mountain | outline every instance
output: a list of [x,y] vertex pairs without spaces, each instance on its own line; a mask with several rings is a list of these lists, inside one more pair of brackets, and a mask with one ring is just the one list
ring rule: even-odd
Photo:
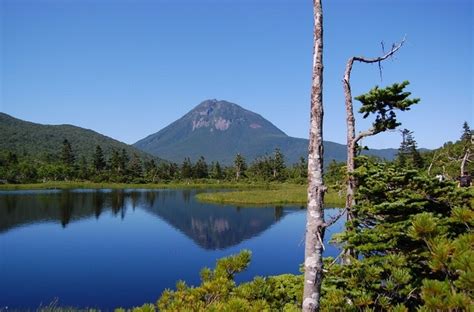
[[[225,164],[231,164],[236,154],[240,153],[249,161],[263,155],[273,153],[275,148],[279,148],[285,156],[288,164],[297,162],[300,157],[307,155],[308,139],[290,137],[260,115],[245,109],[236,104],[225,101],[205,100],[182,117],[158,132],[150,135],[134,144],[137,148],[149,153],[171,161],[182,162],[185,157],[190,157],[193,161],[203,155],[207,161],[218,161]],[[346,145],[325,141],[325,159],[327,163],[333,159],[337,161],[346,161]],[[385,149],[383,150],[370,150],[368,154],[388,159],[392,159],[396,153],[397,149]]]
[[94,153],[96,145],[100,145],[103,150],[104,154],[108,159],[111,155],[113,150],[118,150],[125,149],[130,156],[136,153],[143,159],[150,159],[155,157],[126,144],[91,130],[69,125],[44,125],[21,120],[13,117],[4,113],[0,113],[0,151],[11,151],[20,154],[26,153],[35,157],[43,157],[56,156],[60,154],[64,138],[69,141],[77,158],[83,155],[90,159]]

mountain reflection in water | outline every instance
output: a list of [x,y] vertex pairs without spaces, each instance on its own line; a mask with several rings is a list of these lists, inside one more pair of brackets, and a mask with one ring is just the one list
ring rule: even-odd
[[223,249],[236,245],[245,240],[258,235],[266,230],[288,213],[296,210],[279,207],[255,208],[242,208],[231,206],[219,206],[197,202],[194,198],[196,190],[119,190],[82,190],[46,191],[26,191],[0,192],[0,234],[9,230],[29,224],[52,222],[58,222],[63,228],[67,228],[70,223],[83,219],[94,218],[98,219],[104,214],[110,214],[115,217],[125,219],[129,209],[143,209],[151,215],[160,218],[190,238],[201,247],[208,250]]

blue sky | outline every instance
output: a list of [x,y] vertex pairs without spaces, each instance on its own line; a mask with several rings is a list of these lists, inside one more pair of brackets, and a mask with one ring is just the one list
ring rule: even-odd
[[[128,143],[132,143],[159,130],[180,117],[203,100],[213,98],[229,100],[262,115],[291,136],[308,137],[312,50],[312,1],[308,0],[90,0],[0,0],[1,39],[0,60],[0,111],[34,122],[50,124],[72,124],[91,129]],[[345,144],[345,122],[344,99],[341,81],[347,59],[352,55],[375,56],[381,54],[381,40],[388,46],[406,36],[407,42],[394,59],[383,63],[383,78],[381,82],[377,65],[355,64],[352,77],[354,96],[365,92],[375,85],[385,85],[405,80],[411,81],[409,90],[422,101],[410,111],[398,114],[403,126],[413,131],[420,147],[434,148],[449,140],[459,139],[462,121],[468,121],[473,128],[473,3],[469,0],[325,0],[324,5],[324,71],[325,139]],[[364,141],[370,148],[399,147],[399,133],[385,133]],[[371,124],[358,118],[358,130],[365,130]]]

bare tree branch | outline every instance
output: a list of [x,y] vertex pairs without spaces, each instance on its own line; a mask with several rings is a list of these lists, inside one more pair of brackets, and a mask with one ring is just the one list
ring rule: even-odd
[[433,165],[437,158],[438,158],[439,154],[438,152],[435,152],[433,157],[427,170],[427,173],[429,176]]
[[354,145],[362,139],[366,137],[374,135],[378,133],[374,128],[372,128],[366,131],[359,132],[359,133],[354,139]]
[[327,221],[329,222],[326,222],[322,225],[326,228],[331,226],[335,223],[344,215],[347,210],[347,208],[343,208],[345,209],[341,209],[338,214],[332,217]]
[[377,63],[383,61],[392,56],[402,47],[406,40],[406,37],[404,37],[401,42],[395,45],[393,45],[391,50],[382,56],[374,58],[368,58],[361,56],[352,57],[353,61],[357,61],[365,63]]
[[340,257],[344,255],[344,251],[341,251],[337,257],[336,255],[336,258],[326,267],[328,268],[324,270],[325,273],[329,271],[327,270],[332,267],[337,261]]

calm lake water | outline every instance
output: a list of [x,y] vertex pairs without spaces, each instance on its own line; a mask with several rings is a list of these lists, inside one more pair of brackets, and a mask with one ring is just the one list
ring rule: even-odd
[[[136,306],[148,302],[155,302],[165,288],[174,288],[176,281],[180,279],[195,285],[199,284],[199,271],[203,266],[213,267],[216,259],[247,249],[252,251],[252,261],[248,270],[237,276],[237,281],[247,281],[258,275],[268,275],[299,272],[299,265],[303,262],[304,244],[305,210],[300,207],[260,207],[256,208],[216,205],[200,203],[194,199],[195,190],[72,190],[68,191],[26,191],[0,192],[0,308],[15,309],[36,308],[47,305],[57,298],[61,306],[92,307],[107,309]],[[341,221],[326,232],[326,241],[342,227]],[[326,255],[337,255],[337,248],[326,243]],[[328,209],[327,216],[337,213],[336,209]]]

